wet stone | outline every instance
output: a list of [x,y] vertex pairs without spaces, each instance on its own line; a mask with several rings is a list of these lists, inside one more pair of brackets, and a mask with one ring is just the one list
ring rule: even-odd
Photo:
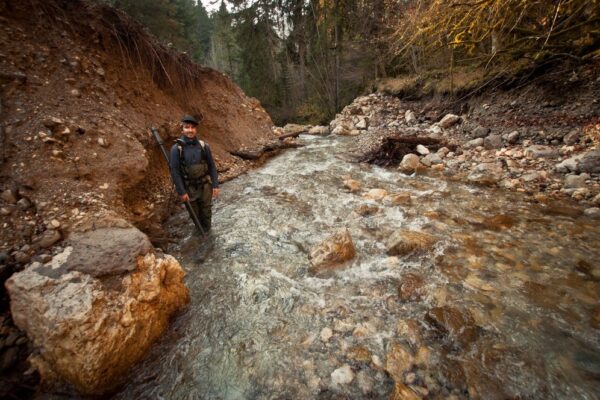
[[332,235],[323,242],[312,249],[310,253],[311,265],[309,272],[315,275],[319,275],[333,269],[341,267],[343,263],[350,260],[356,256],[356,251],[352,239],[348,230],[343,230]]
[[393,205],[395,205],[408,206],[412,204],[412,200],[411,195],[409,192],[404,192],[402,193],[397,193],[391,194],[386,198],[386,202],[388,202]]
[[374,205],[363,204],[353,209],[355,210],[353,211],[362,216],[370,216],[375,214],[379,211],[379,207],[378,207]]
[[448,306],[436,307],[429,310],[424,319],[433,326],[437,330],[442,333],[457,339],[460,344],[464,346],[469,344],[477,338],[477,331],[474,325],[474,321],[471,315],[466,311],[461,311],[456,308]]
[[416,394],[413,390],[402,383],[396,380],[395,384],[394,389],[392,393],[389,398],[391,400],[421,400],[421,397]]
[[402,276],[398,290],[399,296],[401,300],[405,302],[419,300],[423,292],[424,280],[420,275],[410,273]]
[[394,343],[386,355],[385,371],[397,382],[402,382],[403,380],[404,373],[410,370],[414,364],[414,359],[407,347],[399,343]]
[[374,384],[374,380],[368,372],[364,370],[360,370],[356,375],[356,380],[357,384],[363,395],[367,395],[373,392]]
[[435,236],[419,231],[401,230],[393,233],[390,237],[387,244],[387,254],[391,256],[401,256],[416,252],[422,252],[428,250],[437,242],[437,238]]
[[362,186],[360,182],[352,179],[345,179],[343,183],[345,188],[351,192],[351,193],[355,193],[359,191],[360,191]]
[[420,163],[420,161],[419,156],[418,156],[414,154],[406,154],[402,159],[402,160],[398,168],[401,171],[405,173],[412,173],[416,170]]
[[346,354],[347,358],[356,362],[367,363],[371,362],[372,356],[370,350],[364,346],[354,346],[349,349]]
[[322,342],[328,342],[331,337],[333,336],[333,332],[330,328],[326,327],[322,329],[320,334],[320,338]]
[[333,387],[337,387],[344,386],[349,384],[353,381],[355,376],[354,373],[349,365],[344,365],[331,373],[331,382]]

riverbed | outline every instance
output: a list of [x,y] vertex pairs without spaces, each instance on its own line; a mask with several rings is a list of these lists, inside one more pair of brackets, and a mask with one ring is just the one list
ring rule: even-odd
[[[290,150],[257,169],[222,185],[222,192],[213,209],[213,229],[207,241],[197,239],[185,214],[180,212],[169,224],[178,243],[167,251],[178,258],[187,272],[186,282],[192,299],[188,309],[177,317],[168,332],[132,374],[130,382],[115,398],[214,399],[387,398],[401,386],[422,398],[489,399],[524,398],[547,399],[597,399],[600,392],[600,225],[566,203],[534,204],[519,193],[449,181],[441,175],[412,175],[355,162],[352,153],[356,144],[353,137],[301,137],[302,148]],[[326,276],[311,273],[310,250],[336,232],[348,230],[358,255]],[[388,239],[398,230],[424,232],[436,238],[434,245],[400,256],[388,255]],[[343,184],[348,178],[360,182],[360,190],[352,192]],[[372,189],[383,189],[388,195],[381,198],[365,195]]]

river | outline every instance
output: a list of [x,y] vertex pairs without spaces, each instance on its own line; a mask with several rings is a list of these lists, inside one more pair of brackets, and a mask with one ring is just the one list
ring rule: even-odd
[[[260,168],[222,185],[221,198],[215,203],[211,237],[202,244],[191,233],[192,227],[182,212],[171,221],[171,229],[179,244],[167,250],[182,262],[191,296],[190,306],[176,318],[166,335],[132,373],[128,384],[114,398],[189,399],[226,399],[391,398],[396,380],[423,398],[465,399],[472,398],[598,399],[600,391],[600,223],[577,214],[568,204],[539,205],[526,200],[522,194],[464,184],[432,176],[409,176],[396,171],[354,162],[355,137],[301,137],[298,141],[306,145],[277,156]],[[310,271],[309,250],[343,228],[351,234],[357,254],[353,260],[328,276],[314,276]],[[425,251],[394,257],[386,254],[387,239],[399,229],[428,232],[438,241]],[[410,204],[398,205],[387,197],[381,200],[368,199],[363,194],[373,188],[410,195]],[[362,190],[351,194],[342,182],[349,177],[361,183]]]

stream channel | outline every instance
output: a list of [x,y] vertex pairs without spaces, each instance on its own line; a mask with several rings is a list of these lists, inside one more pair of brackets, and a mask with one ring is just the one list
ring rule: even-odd
[[[299,137],[304,147],[284,152],[257,169],[222,185],[221,196],[213,207],[213,231],[209,240],[199,245],[185,213],[178,213],[170,227],[179,244],[167,250],[182,262],[191,296],[189,308],[177,316],[165,336],[131,375],[129,382],[114,398],[183,399],[334,399],[390,398],[397,382],[410,388],[418,397],[434,399],[526,399],[598,399],[600,395],[600,224],[562,204],[540,205],[525,201],[523,194],[449,181],[439,176],[409,176],[396,171],[354,162],[357,145],[355,137]],[[348,229],[358,255],[327,277],[311,275],[309,251],[337,231]],[[424,251],[397,257],[386,254],[386,243],[392,233],[400,229],[422,231],[434,235],[439,241]],[[376,201],[363,196],[374,187],[393,194],[410,192],[411,204],[397,205],[388,197]],[[352,194],[342,183],[348,176],[362,184],[361,191]]]

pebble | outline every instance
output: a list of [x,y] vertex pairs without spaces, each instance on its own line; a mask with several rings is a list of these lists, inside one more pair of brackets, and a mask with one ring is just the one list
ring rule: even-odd
[[592,218],[600,218],[600,208],[598,207],[591,207],[584,210],[584,215],[585,215]]
[[22,198],[17,202],[17,206],[22,210],[26,210],[32,206],[31,202],[26,198]]
[[331,337],[333,336],[333,331],[328,327],[326,327],[322,329],[320,334],[320,338],[322,342],[328,342]]
[[416,382],[417,378],[417,375],[413,372],[409,372],[411,373],[406,374],[405,379],[405,383],[409,385],[410,385]]
[[9,189],[7,189],[0,194],[0,198],[4,201],[9,204],[13,204],[17,203],[17,198],[16,193]]
[[333,386],[339,386],[346,385],[350,383],[354,380],[354,373],[349,365],[345,364],[347,365],[342,366],[331,373],[331,381]]

